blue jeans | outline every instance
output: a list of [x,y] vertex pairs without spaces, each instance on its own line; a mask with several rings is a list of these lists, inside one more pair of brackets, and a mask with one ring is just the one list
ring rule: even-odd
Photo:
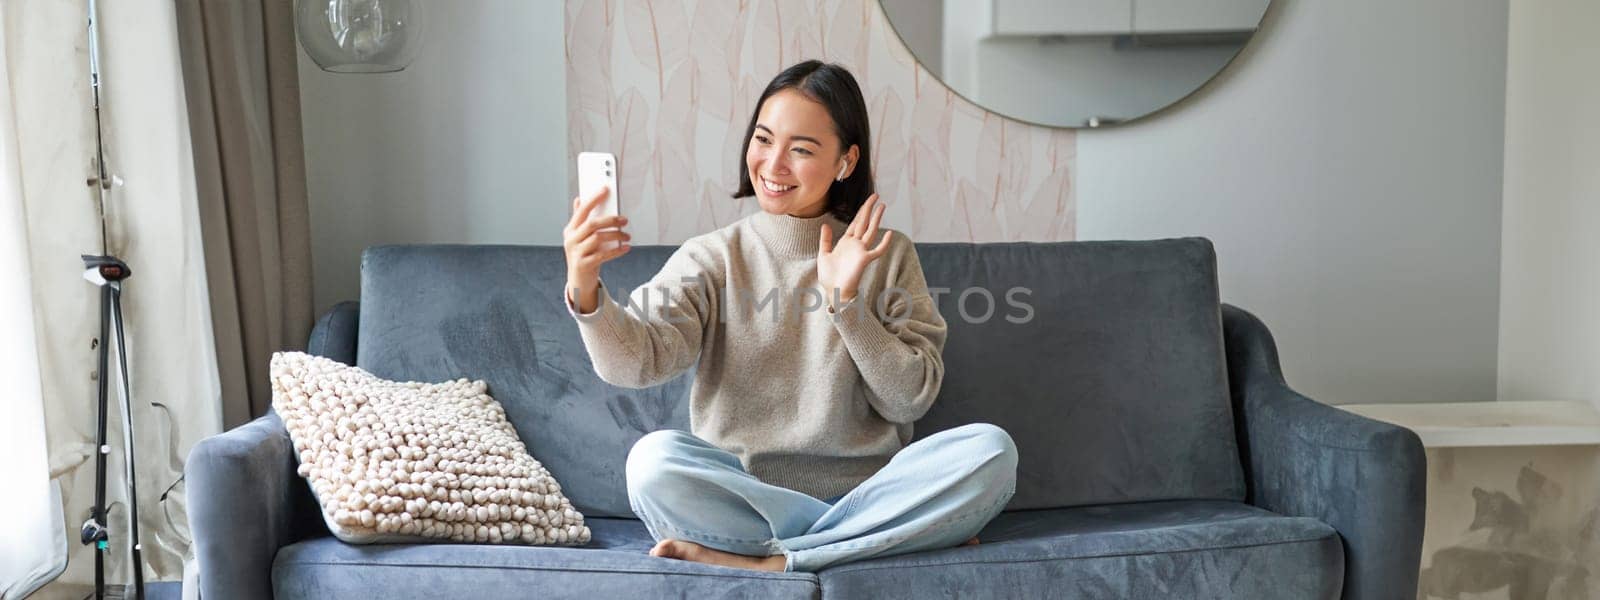
[[1002,510],[1015,491],[1017,452],[1009,435],[992,424],[970,424],[937,433],[902,448],[882,469],[842,496],[827,500],[762,482],[745,470],[736,456],[688,433],[668,429],[647,434],[632,447],[627,460],[626,477],[631,506],[656,540],[677,539],[736,554],[755,556],[786,555],[786,570],[812,572],[843,562],[955,546],[969,539]]

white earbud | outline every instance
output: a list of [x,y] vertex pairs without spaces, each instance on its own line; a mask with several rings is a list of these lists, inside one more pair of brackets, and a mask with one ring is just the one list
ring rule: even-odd
[[846,172],[849,166],[847,161],[845,161],[840,170],[838,176],[837,174],[836,180],[841,182],[845,177]]

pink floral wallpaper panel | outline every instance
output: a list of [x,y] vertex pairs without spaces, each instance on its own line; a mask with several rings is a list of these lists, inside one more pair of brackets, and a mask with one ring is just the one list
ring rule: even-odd
[[[573,156],[584,150],[609,151],[619,156],[619,195],[636,244],[673,244],[726,225],[758,209],[752,198],[734,199],[744,127],[765,84],[784,67],[812,58],[843,64],[856,76],[868,103],[873,136],[872,159],[877,188],[887,207],[884,224],[922,242],[1066,241],[1076,238],[1076,136],[1072,130],[1040,127],[1007,119],[966,101],[921,67],[898,37],[875,0],[567,0],[565,13],[569,150]],[[576,173],[566,182],[570,197],[576,191]]]

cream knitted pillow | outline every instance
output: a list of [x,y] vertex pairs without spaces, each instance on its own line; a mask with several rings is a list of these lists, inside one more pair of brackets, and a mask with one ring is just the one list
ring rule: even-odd
[[320,504],[326,524],[339,539],[353,543],[417,541],[421,538],[462,542],[582,545],[590,540],[590,532],[553,477],[526,450],[498,402],[486,394],[486,382],[461,379],[444,383],[392,382],[332,360],[297,352],[275,352],[270,365],[274,408],[286,425],[300,462],[299,474],[307,479]]

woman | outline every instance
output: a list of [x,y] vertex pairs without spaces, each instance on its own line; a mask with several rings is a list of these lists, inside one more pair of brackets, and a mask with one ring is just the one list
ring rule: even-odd
[[[657,541],[654,556],[765,570],[814,571],[841,562],[969,543],[1015,492],[1016,451],[1010,437],[994,425],[976,424],[954,428],[912,443],[912,423],[928,411],[941,385],[946,324],[930,296],[912,241],[879,226],[884,210],[873,191],[866,106],[854,77],[841,66],[808,61],[784,70],[763,91],[747,130],[738,197],[757,196],[761,210],[733,224],[684,242],[650,282],[631,292],[627,310],[610,298],[599,278],[600,265],[627,252],[627,232],[597,230],[626,225],[624,217],[587,218],[606,192],[574,200],[574,214],[564,233],[568,270],[566,299],[599,377],[615,385],[638,388],[664,383],[699,361],[691,394],[691,430],[650,432],[632,447],[625,472],[632,507]],[[784,304],[791,289],[798,311]]]

